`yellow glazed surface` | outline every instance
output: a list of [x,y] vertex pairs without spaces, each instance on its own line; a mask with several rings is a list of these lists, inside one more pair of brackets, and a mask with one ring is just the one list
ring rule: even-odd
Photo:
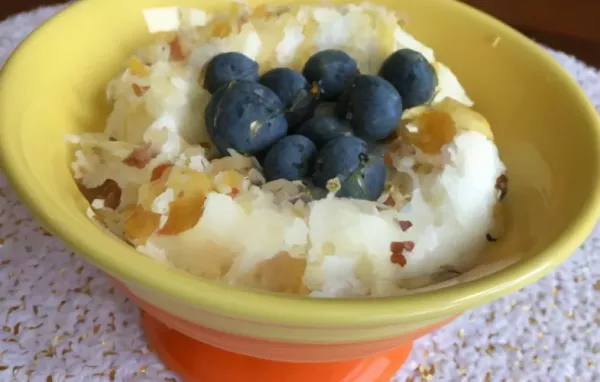
[[[109,110],[104,98],[104,86],[120,69],[125,58],[138,46],[150,41],[141,12],[144,7],[178,5],[211,10],[226,7],[228,3],[200,0],[82,0],[45,24],[23,44],[4,67],[0,80],[0,159],[6,173],[22,199],[46,227],[87,260],[128,285],[136,296],[189,321],[227,332],[290,341],[344,342],[386,338],[435,322],[487,302],[536,281],[567,258],[591,231],[600,211],[600,124],[595,110],[572,79],[542,49],[502,23],[452,0],[376,0],[372,1],[406,14],[409,21],[407,30],[436,50],[437,57],[452,68],[476,103],[476,109],[489,119],[510,178],[509,195],[505,204],[508,228],[506,236],[482,255],[482,263],[517,255],[521,260],[513,266],[484,278],[447,289],[397,298],[353,300],[324,300],[275,295],[239,289],[202,279],[165,267],[97,229],[85,215],[86,202],[77,189],[68,168],[70,156],[63,134],[102,129]],[[284,0],[271,2],[284,5]]]

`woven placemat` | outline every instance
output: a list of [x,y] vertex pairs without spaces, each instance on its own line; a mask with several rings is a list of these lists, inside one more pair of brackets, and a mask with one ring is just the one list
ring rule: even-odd
[[[35,222],[26,208],[20,203],[4,177],[0,174],[0,327],[0,381],[39,381],[176,381],[147,346],[139,326],[138,309],[122,295],[114,290],[105,276],[65,248],[60,241],[44,232]],[[397,381],[600,381],[600,234],[600,227],[566,263],[539,282],[489,305],[464,314],[451,324],[417,341],[410,359],[398,372]],[[4,62],[15,46],[41,22],[61,8],[51,6],[15,16],[0,23],[0,64]],[[596,105],[600,107],[600,72],[565,54],[549,51],[579,82]]]

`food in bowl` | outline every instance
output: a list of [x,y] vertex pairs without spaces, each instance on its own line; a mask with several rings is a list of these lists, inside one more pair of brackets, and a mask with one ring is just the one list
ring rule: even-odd
[[236,3],[228,14],[209,14],[201,10],[172,8],[150,9],[144,12],[151,32],[158,34],[155,42],[138,50],[126,63],[126,68],[107,85],[107,96],[113,107],[104,132],[67,137],[76,147],[73,174],[84,196],[90,201],[89,215],[110,232],[150,257],[194,274],[249,288],[319,297],[391,296],[451,278],[471,268],[488,241],[496,241],[502,230],[499,203],[506,193],[507,179],[488,121],[471,108],[473,103],[452,71],[436,59],[433,51],[403,30],[397,14],[367,3],[343,6],[248,7]]

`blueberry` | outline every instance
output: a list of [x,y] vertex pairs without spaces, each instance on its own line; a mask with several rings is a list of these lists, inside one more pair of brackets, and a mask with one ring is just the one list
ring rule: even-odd
[[269,181],[280,179],[286,179],[290,181],[300,180],[308,176],[312,170],[312,167],[317,150],[313,142],[304,136],[298,135],[291,135],[282,139],[272,146],[265,158],[263,165],[265,177]]
[[316,186],[325,188],[329,180],[338,177],[342,182],[354,171],[360,166],[360,158],[367,154],[367,146],[366,142],[359,138],[351,136],[343,136],[335,139],[326,144],[319,152],[315,160],[315,170],[313,176],[313,180]]
[[213,143],[223,155],[227,155],[227,149],[231,148],[242,154],[249,155],[254,155],[268,148],[287,134],[288,126],[283,111],[283,106],[278,96],[268,88],[255,82],[239,81],[232,81],[218,89],[212,97],[205,110],[205,124]]
[[336,115],[335,110],[336,106],[336,102],[320,102],[316,107],[314,111],[314,116],[334,116]]
[[356,135],[368,140],[378,140],[385,139],[394,131],[403,111],[401,97],[393,86],[387,81],[381,77],[369,75],[359,75],[347,86],[336,107],[336,111],[339,117],[347,119],[352,127]]
[[229,52],[215,55],[207,65],[204,83],[204,87],[212,94],[222,86],[233,80],[244,81],[257,82],[259,78],[258,73],[258,64],[254,61],[246,56],[237,52]]
[[329,180],[338,177],[341,187],[337,194],[337,196],[369,200],[375,200],[382,194],[386,178],[386,170],[383,158],[379,153],[372,152],[366,142],[359,138],[350,136],[343,136],[335,139],[326,144],[319,152],[315,160],[315,171],[313,175],[313,180],[316,186],[324,188]]
[[342,92],[346,84],[359,74],[358,66],[355,60],[346,53],[339,50],[329,49],[318,52],[309,58],[304,67],[303,74],[310,84],[316,88],[312,90],[317,94],[312,93],[320,100],[335,100]]
[[315,109],[316,103],[310,91],[310,85],[302,74],[290,68],[277,68],[269,71],[262,75],[260,79],[260,83],[274,91],[278,95],[286,109],[286,117],[288,121],[289,128],[292,129],[311,117]]
[[375,153],[369,153],[367,157],[363,157],[364,162],[360,165],[358,169],[351,173],[348,177],[342,184],[337,196],[342,197],[375,201],[380,197],[384,189],[386,180],[387,172],[386,166],[382,156]]
[[434,68],[423,55],[418,52],[408,49],[401,49],[389,56],[384,62],[380,70],[379,75],[391,83],[401,95],[405,108],[410,108],[424,104],[431,100],[438,84],[438,79]]
[[300,126],[296,133],[305,136],[311,140],[315,144],[318,149],[322,148],[325,144],[334,139],[341,136],[349,136],[353,135],[352,130],[347,121],[338,119],[338,118],[331,116],[315,116]]

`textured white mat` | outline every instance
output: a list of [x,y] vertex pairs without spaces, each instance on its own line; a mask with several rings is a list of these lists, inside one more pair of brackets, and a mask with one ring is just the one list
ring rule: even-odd
[[[58,382],[62,381],[177,381],[148,349],[138,326],[138,310],[119,293],[115,293],[104,276],[64,248],[58,240],[45,234],[32,219],[28,211],[16,199],[5,179],[0,174],[0,328],[0,381]],[[494,303],[463,315],[450,325],[417,341],[411,359],[398,373],[397,381],[600,381],[600,226],[576,254],[557,270],[539,282]],[[29,32],[59,8],[45,8],[0,22],[0,64]],[[580,83],[596,105],[600,108],[600,72],[562,53],[551,52]]]

